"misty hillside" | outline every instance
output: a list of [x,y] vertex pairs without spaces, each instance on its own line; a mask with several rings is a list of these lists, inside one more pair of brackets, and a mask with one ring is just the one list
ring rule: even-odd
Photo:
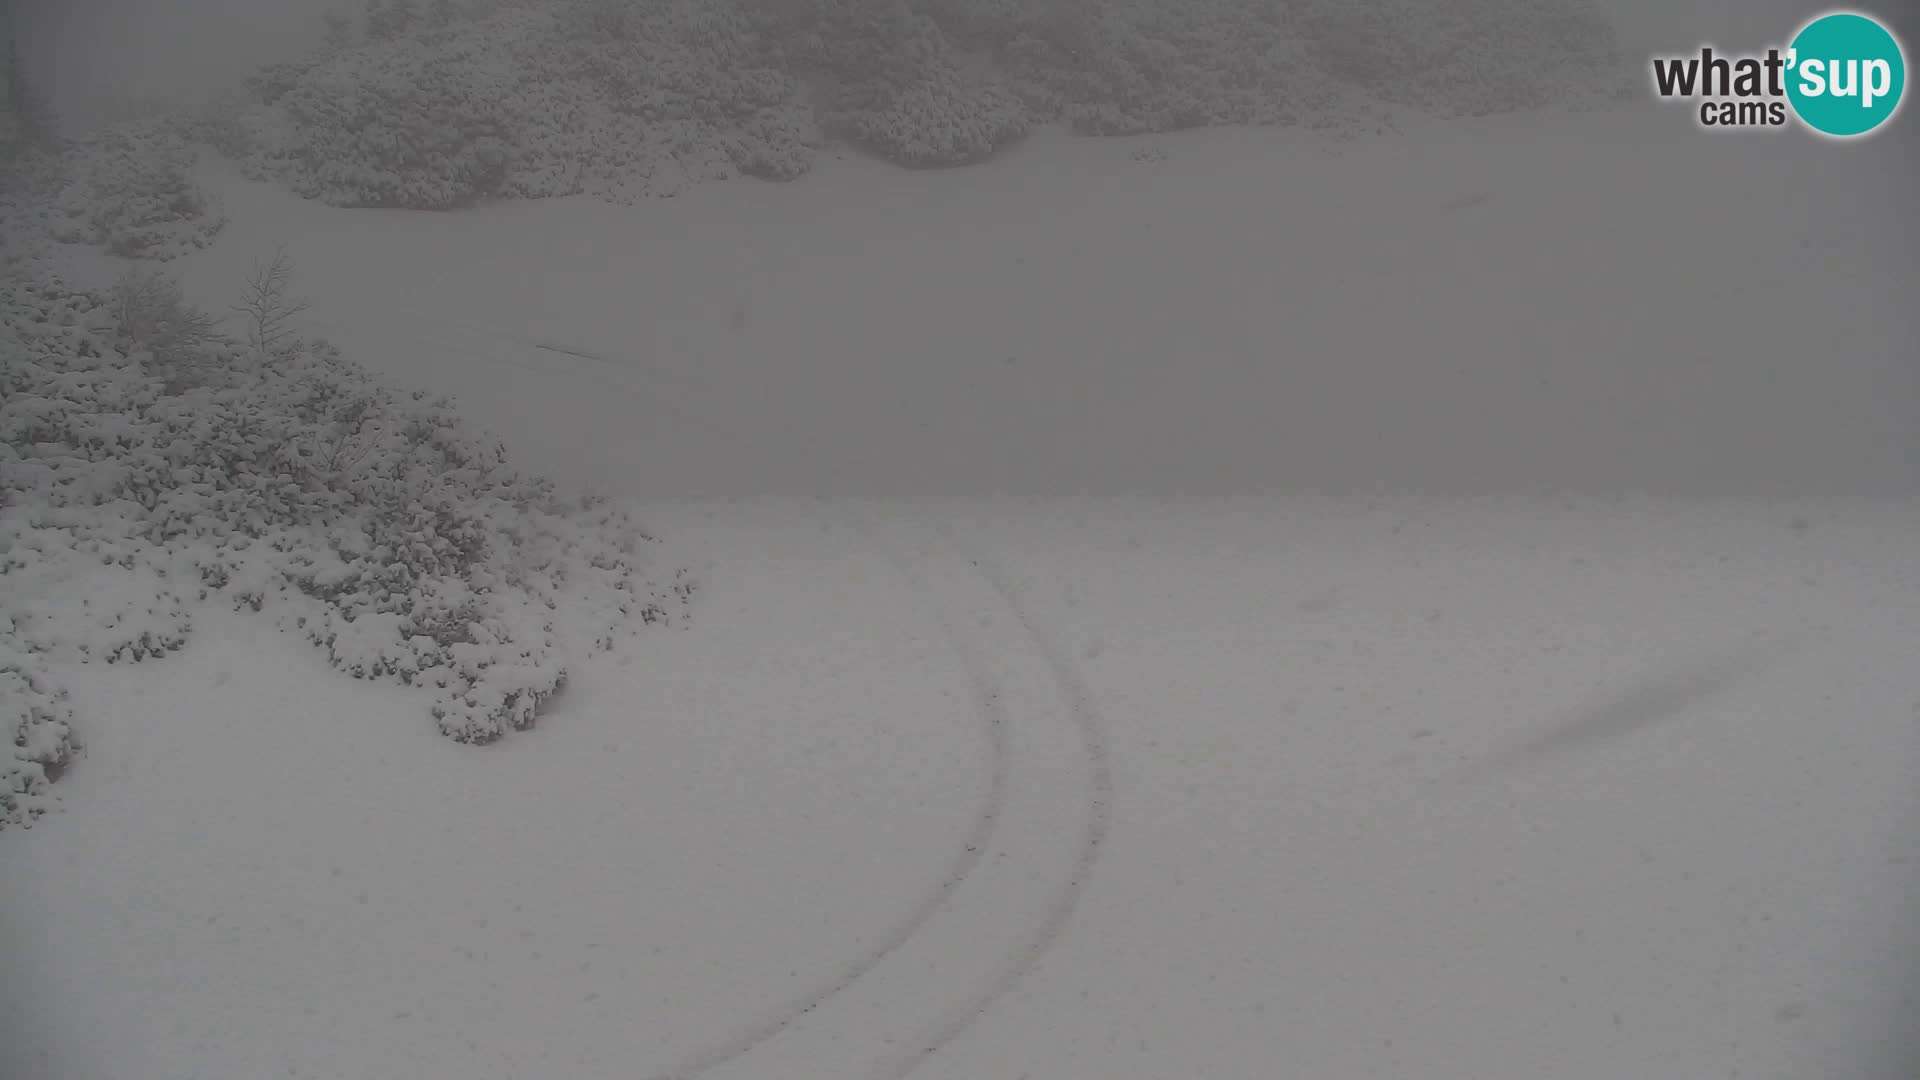
[[0,1076],[8,1080],[1091,1080],[1913,1078],[1920,865],[1920,447],[1915,124],[1847,145],[1799,131],[1704,132],[1684,102],[1649,100],[1650,52],[1773,44],[1807,14],[1790,0],[1376,0],[35,0],[0,17],[0,639]]
[[323,38],[301,57],[268,65],[247,78],[245,96],[213,110],[189,135],[310,196],[338,205],[443,209],[493,197],[671,194],[697,182],[736,175],[785,180],[804,174],[821,148],[841,145],[921,168],[978,162],[1047,124],[1086,134],[1140,134],[1222,124],[1284,124],[1336,132],[1384,131],[1396,112],[1470,116],[1617,97],[1632,87],[1610,23],[1585,0],[1439,7],[1413,2],[1354,7],[1332,0],[1279,4],[1261,0],[1212,0],[1172,6],[1135,2],[964,0],[561,0],[515,4],[489,0],[378,0],[357,11],[328,11]]

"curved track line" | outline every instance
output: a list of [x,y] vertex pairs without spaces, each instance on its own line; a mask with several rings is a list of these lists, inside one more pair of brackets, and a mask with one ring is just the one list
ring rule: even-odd
[[[548,338],[537,338],[464,321],[432,318],[409,311],[393,310],[370,312],[362,308],[353,317],[304,314],[299,321],[302,328],[319,330],[324,341],[327,326],[359,331],[377,327],[387,337],[400,339],[442,356],[459,357],[539,376],[592,385],[614,394],[684,395],[699,393],[724,398],[729,384],[700,363],[668,363],[649,366],[642,370],[598,351]],[[730,436],[777,457],[781,446],[771,437],[759,436],[753,424],[728,424]]]
[[[959,657],[989,735],[988,777],[970,834],[936,886],[900,919],[879,945],[770,1017],[693,1055],[669,1072],[653,1074],[656,1080],[694,1080],[757,1049],[845,991],[914,938],[947,903],[958,886],[977,869],[1001,820],[1012,761],[1004,702],[978,642],[939,603],[925,579],[868,525],[851,519],[846,523],[870,542],[926,601],[938,625]],[[1012,952],[1003,968],[926,1035],[909,1041],[916,1048],[875,1072],[881,1080],[903,1080],[1016,987],[1060,937],[1079,903],[1110,829],[1112,779],[1104,721],[1078,668],[1025,607],[1011,578],[943,525],[933,521],[929,527],[973,567],[1020,624],[1038,652],[1069,708],[1089,771],[1086,822],[1069,877],[1044,908],[1041,919]],[[482,327],[442,323],[447,328],[529,349],[584,358],[585,353]],[[409,335],[446,349],[529,371],[533,367],[417,334]],[[598,371],[590,378],[628,387]],[[811,509],[807,512],[828,528],[833,524]]]
[[[868,525],[849,516],[847,524],[885,557],[912,589],[926,598],[940,629],[961,662],[975,699],[976,709],[988,735],[986,778],[970,831],[936,886],[906,913],[881,940],[880,944],[767,1018],[692,1055],[655,1080],[692,1080],[751,1052],[856,983],[913,937],[948,901],[955,889],[975,868],[988,849],[1004,808],[1011,756],[1003,697],[979,648],[937,604],[933,603],[924,579]],[[807,511],[829,529],[833,524],[811,509]]]
[[[1062,936],[1085,891],[1110,829],[1112,781],[1104,721],[1081,674],[1050,632],[1029,612],[1009,575],[935,521],[928,527],[970,567],[1023,629],[1067,707],[1087,770],[1084,823],[1065,877],[1038,908],[1032,925],[1011,942],[1006,956],[955,1003],[913,1036],[893,1039],[914,1049],[879,1060],[866,1074],[876,1080],[904,1080],[1017,987]],[[914,939],[948,905],[952,893],[976,870],[1004,816],[1013,761],[1004,698],[980,641],[927,577],[871,524],[852,514],[841,514],[846,524],[874,547],[928,603],[933,617],[964,666],[992,735],[992,763],[983,804],[967,842],[939,886],[896,925],[883,944],[781,1012],[700,1053],[661,1080],[693,1080],[764,1045],[849,988]]]
[[[384,336],[422,345],[447,355],[456,355],[540,375],[564,374],[572,377],[583,374],[581,360],[606,360],[587,352],[466,324],[431,319],[406,312],[387,311],[370,317],[363,310],[352,317],[303,314],[298,321],[301,328],[317,332],[317,336],[327,341],[327,327],[363,332],[368,326],[378,327]],[[481,340],[507,345],[507,351],[538,359],[513,359],[499,352],[474,347],[473,342]],[[618,384],[618,380],[605,373],[592,373],[587,376],[607,385]],[[464,345],[448,339],[448,333],[473,339]],[[550,357],[573,357],[555,364]]]
[[999,565],[936,519],[929,527],[976,570],[1016,619],[1041,656],[1065,700],[1079,734],[1090,774],[1086,820],[1070,877],[1047,904],[1042,919],[1016,949],[1008,966],[929,1034],[913,1044],[918,1047],[875,1075],[890,1080],[903,1080],[923,1062],[960,1035],[1003,996],[1015,989],[1063,934],[1084,893],[1110,831],[1113,784],[1105,724],[1085,679],[1049,630],[1036,620],[1020,598],[1019,589]]

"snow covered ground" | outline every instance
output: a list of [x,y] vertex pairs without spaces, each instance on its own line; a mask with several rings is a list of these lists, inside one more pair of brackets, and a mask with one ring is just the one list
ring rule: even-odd
[[218,619],[180,659],[116,670],[81,684],[92,753],[63,783],[68,810],[0,838],[15,953],[7,1009],[15,1075],[77,1077],[881,1077],[1333,1076],[1520,1077],[1903,1075],[1893,1053],[1913,1006],[1904,941],[1920,864],[1911,654],[1919,634],[1911,506],[1846,502],[1587,505],[1403,500],[752,502],[656,505],[653,525],[712,560],[695,625],[586,668],[549,722],[488,751],[448,745],[401,694],[341,680],[302,645]]
[[849,159],[787,186],[729,185],[624,210],[565,200],[438,216],[336,211],[213,175],[231,222],[216,246],[177,265],[189,294],[222,309],[250,263],[285,242],[316,329],[397,378],[451,390],[536,466],[634,500],[642,523],[701,571],[692,622],[587,665],[541,727],[481,750],[440,739],[404,692],[342,680],[304,645],[211,612],[183,655],[75,680],[89,753],[60,784],[67,809],[0,838],[8,977],[0,987],[5,1074],[49,1078],[820,1078],[1711,1077],[1906,1076],[1920,864],[1920,595],[1914,227],[1896,198],[1911,144],[1835,148],[1798,135],[1714,140],[1674,113],[1643,110],[1432,125],[1336,147],[1289,132],[1222,132],[1114,143],[1039,139],[986,168],[913,174]]
[[1920,467],[1913,260],[1920,235],[1894,193],[1920,160],[1896,139],[1839,149],[1798,134],[1718,140],[1695,130],[1684,112],[1647,108],[1615,114],[1540,114],[1412,128],[1406,135],[1338,144],[1292,131],[1217,131],[1141,140],[1037,139],[986,169],[915,173],[864,160],[829,161],[795,184],[725,183],[623,211],[587,199],[513,204],[453,215],[336,210],[215,174],[207,180],[232,218],[217,247],[176,264],[187,293],[223,311],[252,263],[286,243],[318,331],[400,377],[457,392],[471,415],[505,433],[531,462],[628,494],[838,493],[1445,492],[1906,493]]

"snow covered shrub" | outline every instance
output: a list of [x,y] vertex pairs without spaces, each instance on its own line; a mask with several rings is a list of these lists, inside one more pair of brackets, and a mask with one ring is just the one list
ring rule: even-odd
[[716,138],[720,148],[740,175],[766,180],[785,181],[798,178],[810,169],[813,148],[819,140],[817,123],[810,111],[794,102],[763,110],[755,116],[741,121],[735,131],[722,133]]
[[364,22],[364,29],[368,40],[389,40],[405,33],[414,28],[418,17],[418,12],[412,0],[367,0]]
[[44,525],[57,518],[41,517],[42,527],[22,534],[9,562],[11,574],[24,575],[12,604],[12,637],[26,652],[56,664],[98,661],[108,663],[135,662],[172,653],[184,645],[191,634],[194,589],[180,590],[152,566],[107,559],[74,558],[50,546],[63,538],[61,529]]
[[0,734],[10,735],[7,755],[0,762],[0,827],[27,825],[54,805],[54,798],[48,788],[81,751],[73,729],[73,714],[65,692],[48,678],[37,658],[11,644],[12,618],[0,610]]
[[220,334],[213,317],[188,305],[173,280],[154,271],[129,270],[118,280],[110,296],[116,345],[160,379],[170,393],[205,382],[232,366],[220,352],[230,348]]
[[560,34],[546,44],[538,59],[543,68],[571,73],[589,97],[601,101],[632,130],[623,141],[640,149],[632,166],[615,164],[595,148],[583,145],[566,153],[600,178],[586,188],[597,193],[619,186],[618,172],[670,162],[674,168],[721,177],[738,174],[785,180],[805,173],[817,134],[796,98],[798,85],[754,52],[747,21],[729,8],[703,0],[579,0],[563,11]]
[[[978,161],[1027,133],[1028,111],[988,66],[963,65],[936,20],[910,0],[741,0],[763,53],[784,70],[795,72],[810,87],[819,125],[827,133],[868,148],[900,164],[919,167],[957,165]],[[970,31],[991,37],[977,19]]]
[[1177,5],[1150,0],[538,0],[409,14],[389,0],[378,0],[368,42],[338,41],[309,59],[264,70],[252,82],[254,96],[290,133],[248,153],[254,175],[281,177],[303,194],[338,204],[444,209],[489,196],[532,198],[588,193],[612,199],[677,192],[704,179],[746,175],[788,180],[805,172],[823,136],[851,142],[911,167],[978,162],[1039,124],[1061,122],[1085,134],[1142,134],[1215,124],[1287,123],[1348,132],[1377,126],[1387,108],[1466,115],[1604,97],[1627,84],[1607,25],[1589,0],[1376,0],[1357,7],[1346,0],[1185,0]]
[[558,0],[541,5],[507,7],[315,58],[302,64],[285,87],[263,81],[256,84],[255,149],[246,165],[252,176],[281,179],[302,194],[338,205],[449,209],[486,197],[537,198],[589,193],[616,200],[635,194],[670,194],[701,180],[747,174],[788,179],[805,171],[813,135],[791,80],[754,58],[744,23],[728,6],[705,0]]
[[510,102],[514,87],[500,56],[487,54],[465,39],[432,44],[415,41],[384,41],[333,56],[311,67],[277,99],[299,132],[288,150],[297,166],[291,177],[297,191],[335,205],[442,210],[469,204],[500,189],[510,166]]
[[883,101],[848,112],[842,120],[853,140],[898,163],[916,167],[952,166],[980,161],[1028,133],[1027,113],[1018,98],[993,82],[968,76],[950,63],[935,61],[929,63],[914,82],[894,89]]
[[39,272],[37,268],[50,253],[61,218],[54,210],[55,199],[68,183],[67,165],[61,155],[28,146],[10,158],[0,156],[0,280]]
[[1484,115],[1608,97],[1635,90],[1629,65],[1621,62],[1612,26],[1597,7],[1579,0],[1478,0],[1473,4],[1436,4],[1421,0],[1402,0],[1378,6],[1357,7],[1345,0],[1298,0],[1290,24],[1316,64],[1333,79],[1378,100],[1439,115]]
[[638,36],[640,13],[633,0],[574,0],[560,12],[564,33],[586,40],[626,42]]
[[233,160],[243,160],[255,151],[256,136],[244,107],[229,104],[222,107],[211,109],[204,115],[193,119],[186,127],[193,141],[203,143],[218,153],[221,157]]
[[1006,47],[1019,37],[1032,32],[1049,22],[1063,18],[1079,7],[1074,0],[924,0],[921,7],[953,47],[966,53],[993,53]]
[[424,27],[429,30],[444,30],[453,25],[464,14],[456,0],[428,0],[422,16]]
[[262,66],[246,77],[243,85],[250,98],[269,105],[277,104],[318,63],[319,57],[276,62]]
[[1177,7],[1132,3],[1060,11],[1027,27],[1005,50],[1005,66],[1027,100],[1052,111],[1075,131],[1095,135],[1156,133],[1217,124],[1302,122],[1335,106],[1327,78],[1311,61],[1284,8],[1251,0],[1197,0]]
[[1195,0],[1175,6],[1136,0],[1116,0],[1098,5],[1063,7],[1027,21],[1000,54],[1002,66],[1036,110],[1055,111],[1076,130],[1093,134],[1136,134],[1223,123],[1284,123],[1323,127],[1353,127],[1385,104],[1441,115],[1476,114],[1607,96],[1622,83],[1611,29],[1588,0],[1488,0],[1471,4],[1436,4],[1426,0],[1387,0],[1357,6],[1345,0],[1303,0],[1280,6],[1261,0]]
[[290,343],[265,364],[232,342],[207,339],[188,380],[155,358],[154,342],[194,315],[169,287],[131,278],[114,297],[95,296],[42,280],[0,284],[0,569],[0,732],[12,732],[16,753],[0,767],[0,816],[31,816],[45,784],[74,753],[70,716],[52,672],[64,663],[137,661],[179,648],[191,633],[193,608],[218,597],[309,640],[344,673],[422,688],[440,730],[457,740],[482,744],[529,725],[565,680],[568,661],[669,616],[688,596],[684,578],[659,586],[644,579],[646,537],[619,511],[513,469],[501,444],[466,425],[446,400],[393,391],[328,345]]
[[67,242],[95,244],[120,257],[164,261],[206,246],[224,225],[224,219],[212,213],[209,202],[190,176],[195,154],[190,144],[171,125],[141,122],[118,125],[73,144],[74,178],[60,205],[68,221],[58,237]]

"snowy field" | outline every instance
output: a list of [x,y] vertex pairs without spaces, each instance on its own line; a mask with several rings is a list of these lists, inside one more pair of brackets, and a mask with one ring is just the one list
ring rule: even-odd
[[1852,503],[1591,504],[1301,501],[707,501],[653,507],[652,524],[712,561],[692,629],[647,635],[633,653],[586,668],[549,722],[492,750],[457,748],[431,732],[406,696],[342,680],[302,645],[217,619],[182,656],[84,683],[91,754],[62,784],[69,809],[0,839],[6,878],[34,883],[12,897],[13,976],[54,992],[8,1004],[16,1076],[79,1077],[1233,1077],[1901,1077],[1897,1041],[1914,1006],[1904,939],[1920,865],[1911,653],[1920,635],[1911,505]]
[[568,199],[442,215],[332,210],[210,170],[229,223],[216,246],[171,266],[192,298],[224,311],[250,264],[286,244],[313,329],[398,380],[451,391],[534,467],[614,493],[702,580],[690,621],[584,666],[541,726],[481,750],[441,739],[406,693],[340,678],[306,645],[213,612],[180,656],[74,680],[89,753],[59,785],[65,809],[1,837],[0,1075],[52,1080],[567,1078],[1028,1080],[1911,1077],[1920,867],[1920,426],[1912,135],[1839,149],[1797,134],[1716,139],[1649,108],[1426,125],[1350,143],[1247,130],[1107,142],[1039,137],[988,167],[916,174],[850,158],[789,185],[725,184],[630,209]]

